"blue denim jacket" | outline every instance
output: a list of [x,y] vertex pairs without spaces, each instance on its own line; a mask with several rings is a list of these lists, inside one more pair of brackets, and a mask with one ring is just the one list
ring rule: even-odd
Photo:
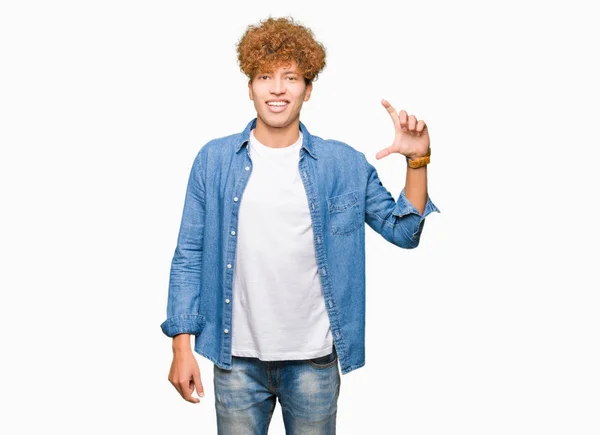
[[[326,307],[342,375],[365,365],[365,222],[388,241],[400,247],[410,249],[418,246],[426,216],[433,211],[440,212],[428,197],[422,216],[406,198],[404,188],[396,201],[382,184],[375,169],[366,159],[363,153],[342,142],[311,135],[300,121],[303,142],[300,152],[299,169],[310,207],[316,259]],[[236,252],[239,211],[245,187],[252,172],[252,162],[248,152],[249,132],[257,125],[255,118],[247,124],[243,132],[212,140],[201,147],[194,161],[188,183],[178,239],[171,265],[166,319],[161,325],[162,332],[170,337],[180,333],[188,333],[195,336],[194,350],[223,369],[231,369],[232,321],[232,286]]]

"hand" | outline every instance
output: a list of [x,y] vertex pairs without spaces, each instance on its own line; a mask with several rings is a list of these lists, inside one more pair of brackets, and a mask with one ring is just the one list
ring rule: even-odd
[[430,144],[430,139],[427,126],[423,120],[418,121],[414,114],[409,116],[405,110],[400,110],[399,115],[387,100],[382,99],[382,105],[386,108],[392,119],[395,129],[395,136],[393,144],[377,153],[375,157],[378,159],[385,157],[394,152],[399,153],[411,159],[415,159],[426,155]]
[[204,392],[198,364],[191,350],[175,351],[168,379],[173,385],[184,399],[192,403],[197,403],[201,400],[192,396],[195,386],[197,394],[201,397],[204,397]]

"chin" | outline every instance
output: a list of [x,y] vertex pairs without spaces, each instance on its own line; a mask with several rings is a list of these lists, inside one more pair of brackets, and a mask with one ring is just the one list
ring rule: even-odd
[[284,127],[290,124],[296,117],[280,117],[275,114],[268,113],[266,114],[260,115],[262,122],[270,127],[277,128]]

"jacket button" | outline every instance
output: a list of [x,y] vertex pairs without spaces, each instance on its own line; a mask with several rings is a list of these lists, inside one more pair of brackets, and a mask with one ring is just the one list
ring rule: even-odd
[[236,234],[235,231],[231,231],[231,235],[234,236]]
[[238,201],[238,197],[234,197],[234,201],[237,202]]
[[226,329],[224,330],[225,334],[228,334],[230,332],[228,331],[230,330]]
[[226,298],[228,299],[225,299],[225,301],[228,305],[230,303],[230,299]]
[[233,266],[231,264],[227,264],[227,268],[229,269]]
[[246,166],[245,169],[247,171],[249,171],[250,167],[248,166]]

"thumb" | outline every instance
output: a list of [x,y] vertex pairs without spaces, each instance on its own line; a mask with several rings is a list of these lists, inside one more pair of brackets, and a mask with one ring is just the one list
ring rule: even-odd
[[393,152],[393,147],[391,146],[379,151],[376,155],[375,158],[378,160],[389,155]]
[[199,370],[193,373],[192,378],[193,376],[193,381],[196,389],[196,393],[197,393],[199,397],[204,397],[204,391]]

